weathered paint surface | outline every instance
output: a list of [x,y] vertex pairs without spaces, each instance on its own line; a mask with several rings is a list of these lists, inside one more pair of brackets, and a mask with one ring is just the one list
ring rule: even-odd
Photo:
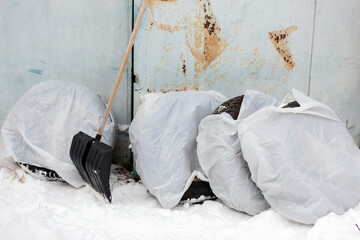
[[[0,126],[4,120],[7,113],[18,98],[26,91],[34,85],[42,81],[55,80],[76,82],[91,88],[107,100],[110,95],[131,31],[131,2],[124,0],[117,1],[113,0],[98,1],[84,0],[75,1],[65,0],[60,1],[44,0],[30,0],[26,1],[12,0],[0,0],[0,109],[2,113],[0,117]],[[113,110],[120,123],[124,124],[130,121],[130,94],[129,74],[126,73],[119,90]]]
[[[326,103],[336,111],[360,144],[360,58],[360,28],[358,18],[359,0],[278,0],[269,2],[265,0],[198,0],[150,0],[135,45],[135,70],[136,80],[134,92],[135,108],[139,103],[139,97],[147,92],[183,91],[192,89],[201,90],[216,90],[230,97],[241,94],[248,88],[257,89],[281,99],[290,88],[297,88]],[[68,0],[58,1],[43,0],[37,1],[2,0],[0,4],[0,105],[0,125],[4,120],[7,113],[18,98],[32,86],[42,81],[51,80],[73,81],[87,86],[96,91],[107,100],[117,73],[129,36],[130,28],[131,2],[123,0],[119,1],[109,0],[98,2],[87,0],[72,1]],[[130,95],[129,74],[125,74],[113,109],[119,123],[130,123]],[[136,0],[134,12],[138,12],[141,1]]]
[[[248,88],[260,90],[281,99],[290,89],[295,88],[327,104],[334,109],[348,126],[350,133],[360,143],[360,27],[359,16],[360,2],[356,0],[296,0],[292,1],[284,0],[269,1],[265,0],[224,0],[175,0],[169,1],[151,0],[135,45],[135,69],[136,81],[134,90],[135,110],[138,105],[140,96],[148,92],[182,91],[191,89],[200,90],[216,90],[230,97],[240,95]],[[141,0],[135,0],[135,6],[139,6]]]
[[310,96],[324,102],[334,109],[337,114],[346,125],[348,129],[360,146],[360,23],[359,19],[360,5],[360,1],[352,0],[340,1],[342,0],[318,0],[315,29],[310,90]]
[[[127,44],[131,30],[131,2],[124,0],[106,0],[102,1],[82,0],[29,0],[25,1],[15,0],[0,0],[0,127],[5,119],[8,112],[19,97],[34,85],[43,81],[54,80],[75,82],[86,86],[98,93],[106,100],[108,100],[120,66]],[[113,108],[114,113],[119,123],[128,124],[131,119],[131,97],[130,73],[126,72],[119,89]]]
[[[290,89],[294,87],[307,93],[308,89],[311,51],[314,4],[313,0],[299,0],[295,1],[279,0],[269,3],[263,0],[226,1],[214,0],[201,0],[197,1],[187,0],[169,1],[151,0],[135,45],[135,74],[137,78],[135,86],[135,106],[138,106],[139,96],[149,92],[160,92],[190,90],[216,90],[230,97],[240,95],[248,88],[257,89],[280,98]],[[277,34],[286,36],[275,43]],[[138,7],[141,1],[136,1]]]

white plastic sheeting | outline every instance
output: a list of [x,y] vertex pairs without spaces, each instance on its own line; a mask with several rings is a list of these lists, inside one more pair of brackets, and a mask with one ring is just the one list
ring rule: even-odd
[[255,90],[245,90],[244,98],[239,112],[239,116],[238,119],[244,119],[264,107],[269,106],[278,106],[280,103],[275,98],[271,96]]
[[[80,187],[84,182],[75,167],[69,155],[70,146],[74,135],[80,131],[82,131],[91,136],[95,136],[105,109],[105,105],[101,98],[95,93],[89,89],[77,84],[66,82],[49,81],[41,83],[33,87],[20,98],[11,110],[6,119],[1,129],[5,144],[7,149],[16,162],[24,163],[46,168],[55,171],[66,181],[75,187]],[[114,146],[117,135],[117,127],[111,115],[105,127],[102,139],[104,143]]]
[[360,199],[360,191],[356,191],[360,183],[360,151],[349,134],[345,126],[331,109],[323,104],[313,100],[297,90],[293,90],[284,98],[283,105],[296,100],[301,107],[292,108],[266,107],[256,112],[241,122],[238,127],[238,133],[244,158],[248,163],[252,179],[262,191],[269,204],[281,214],[295,221],[307,224],[315,223],[317,219],[326,215],[331,212],[341,214],[356,204]]
[[197,176],[202,180],[206,180],[203,176],[202,171],[199,165],[196,149],[196,140],[199,122],[205,117],[210,114],[221,104],[228,99],[215,92],[185,91],[187,92],[171,92],[164,94],[160,93],[148,94],[142,97],[142,102],[133,121],[130,126],[129,133],[137,171],[140,176],[142,181],[147,188],[159,201],[164,208],[171,208],[178,204],[181,198],[190,185],[194,177]]
[[199,134],[197,138],[198,145],[197,150],[200,164],[206,175],[209,180],[210,185],[215,195],[220,199],[228,206],[237,210],[245,212],[251,215],[255,215],[269,208],[268,204],[260,191],[251,179],[251,175],[247,164],[242,155],[240,143],[237,132],[237,128],[242,118],[245,118],[253,113],[266,106],[272,106],[278,104],[277,100],[270,96],[253,90],[246,90],[240,111],[238,120],[234,120],[228,113],[223,113],[219,115],[211,115],[202,120],[199,126]]

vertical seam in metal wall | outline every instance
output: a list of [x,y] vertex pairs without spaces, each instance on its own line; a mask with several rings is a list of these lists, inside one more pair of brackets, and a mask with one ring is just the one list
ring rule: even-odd
[[[134,51],[135,47],[133,46],[131,54],[131,122],[134,116],[134,85],[135,81],[134,66]],[[131,33],[134,27],[134,1],[136,0],[132,0],[131,13]]]
[[310,96],[310,92],[312,76],[312,66],[313,52],[314,42],[315,34],[316,18],[317,2],[319,1],[315,0],[314,1],[314,10],[313,21],[312,38],[311,45],[310,62],[309,73],[308,90],[307,95]]
[[[132,46],[131,57],[131,119],[130,124],[134,117],[134,85],[135,81],[134,66],[134,56],[135,42],[133,48]],[[130,156],[130,163],[133,167],[133,177],[135,178],[139,178],[138,173],[137,175],[133,154],[133,153],[129,148]],[[135,0],[132,0],[131,13],[131,34],[134,27],[135,9]]]

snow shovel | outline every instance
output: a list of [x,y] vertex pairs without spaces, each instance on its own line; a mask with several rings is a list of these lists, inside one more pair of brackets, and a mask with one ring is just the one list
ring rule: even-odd
[[127,47],[122,63],[106,109],[99,128],[96,137],[94,138],[80,131],[79,133],[74,136],[72,142],[70,150],[70,157],[83,179],[89,184],[106,199],[111,203],[112,199],[109,182],[110,170],[113,154],[113,149],[109,146],[99,141],[100,140],[112,106],[114,99],[122,78],[137,32],[148,1],[149,0],[143,0],[136,22]]

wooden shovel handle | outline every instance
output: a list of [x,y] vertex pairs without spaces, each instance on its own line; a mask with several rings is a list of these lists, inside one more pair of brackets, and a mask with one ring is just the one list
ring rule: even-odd
[[129,57],[131,52],[132,47],[134,43],[137,32],[148,1],[149,0],[143,0],[138,16],[136,20],[135,25],[128,44],[118,75],[109,100],[108,103],[107,107],[104,114],[97,134],[100,136],[102,135],[103,131],[109,115],[111,109],[118,89]]

